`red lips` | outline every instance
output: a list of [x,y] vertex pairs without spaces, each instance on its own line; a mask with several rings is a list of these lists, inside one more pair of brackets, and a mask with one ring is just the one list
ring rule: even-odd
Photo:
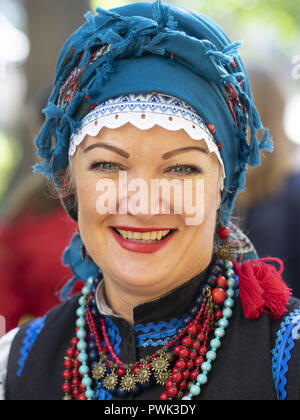
[[175,230],[172,228],[163,228],[165,227],[159,228],[142,228],[123,226],[113,226],[113,228],[126,231],[139,232],[143,233],[148,232],[158,231],[171,230]]
[[172,230],[167,228],[158,228],[160,229],[152,228],[136,228],[120,226],[117,226],[111,229],[112,234],[115,239],[122,248],[132,252],[143,253],[154,253],[158,251],[164,247],[173,237],[176,231],[174,229],[163,239],[159,241],[151,243],[137,242],[124,238],[115,231],[114,229],[124,230],[138,232],[145,232],[165,230]]

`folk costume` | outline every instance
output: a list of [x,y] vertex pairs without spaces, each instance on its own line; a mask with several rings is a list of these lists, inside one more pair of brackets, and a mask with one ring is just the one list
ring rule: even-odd
[[[183,8],[163,5],[159,0],[152,3],[137,3],[108,11],[98,8],[96,15],[86,14],[87,22],[72,35],[63,48],[58,61],[54,86],[45,114],[47,119],[36,141],[37,150],[43,161],[34,168],[55,181],[59,191],[63,189],[69,160],[86,135],[96,136],[102,127],[117,128],[129,122],[142,130],[157,125],[169,130],[185,130],[195,141],[204,140],[210,152],[216,154],[222,168],[222,200],[215,238],[214,257],[206,270],[166,295],[135,307],[133,311],[134,326],[112,311],[107,302],[101,269],[85,254],[80,235],[76,234],[64,255],[64,263],[71,266],[74,276],[62,291],[63,304],[44,316],[8,334],[0,343],[0,371],[2,375],[2,394],[5,399],[126,400],[259,399],[299,399],[300,352],[299,333],[300,306],[282,279],[283,263],[275,258],[259,259],[252,242],[230,220],[236,194],[245,187],[245,172],[248,165],[260,165],[260,150],[272,151],[272,143],[268,131],[264,129],[253,102],[247,76],[237,50],[241,43],[232,44],[220,28],[208,18]],[[71,193],[60,195],[66,210],[73,219],[77,219],[76,201]],[[85,282],[80,296],[69,297],[77,278]],[[262,131],[261,141],[257,135],[258,129]]]

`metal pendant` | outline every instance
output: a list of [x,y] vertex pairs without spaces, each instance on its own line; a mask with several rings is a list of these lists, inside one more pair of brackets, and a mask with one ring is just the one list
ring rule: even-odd
[[93,368],[92,373],[92,377],[97,381],[101,379],[105,376],[106,372],[106,368],[104,363],[100,362]]
[[156,372],[167,371],[169,367],[170,364],[168,359],[165,353],[161,351],[160,355],[152,360],[151,365],[152,369]]
[[113,370],[110,374],[109,374],[104,378],[102,383],[103,387],[109,391],[111,391],[115,389],[117,387],[119,378],[114,372]]
[[128,392],[135,388],[136,384],[136,379],[134,375],[132,374],[130,369],[128,369],[125,375],[121,380],[121,385],[124,390]]
[[231,249],[227,241],[225,244],[219,246],[217,250],[216,255],[217,257],[222,259],[225,260],[229,260],[231,257]]
[[169,371],[161,371],[159,372],[155,372],[155,377],[156,383],[162,386],[164,386],[168,379],[169,380],[171,377],[171,372]]
[[149,368],[145,365],[143,365],[138,371],[136,375],[137,382],[143,384],[149,382],[151,376],[151,372]]

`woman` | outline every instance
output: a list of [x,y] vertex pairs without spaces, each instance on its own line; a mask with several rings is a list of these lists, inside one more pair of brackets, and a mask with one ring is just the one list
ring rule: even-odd
[[[246,164],[259,165],[259,150],[271,150],[267,130],[259,144],[255,132],[263,128],[252,101],[247,76],[237,52],[238,44],[231,44],[222,31],[211,21],[190,11],[156,1],[152,4],[139,3],[108,11],[97,9],[97,16],[87,15],[87,23],[68,40],[59,58],[54,88],[45,112],[47,121],[36,141],[39,155],[45,160],[34,169],[53,179],[67,212],[78,222],[78,230],[64,256],[64,263],[71,265],[75,276],[63,291],[62,297],[67,299],[78,277],[86,283],[80,297],[75,296],[45,316],[4,337],[1,346],[4,395],[6,399],[101,399],[173,400],[180,399],[295,399],[299,397],[299,345],[297,339],[299,302],[292,298],[281,277],[282,263],[279,271],[267,260],[259,260],[252,244],[230,220],[235,195],[243,187]],[[171,189],[156,188],[158,180]],[[246,141],[250,130],[250,145]]]

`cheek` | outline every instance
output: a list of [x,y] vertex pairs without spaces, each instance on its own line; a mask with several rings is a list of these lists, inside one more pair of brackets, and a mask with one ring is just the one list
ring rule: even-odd
[[78,173],[76,173],[75,180],[76,189],[78,205],[78,213],[79,223],[82,224],[85,222],[89,221],[89,223],[96,219],[100,217],[97,213],[96,205],[98,196],[97,189],[97,181],[94,176],[83,172],[78,171]]
[[209,217],[211,214],[216,212],[218,208],[219,202],[219,196],[220,198],[219,192],[215,189],[213,190],[211,190],[205,191],[204,196],[204,203],[205,213],[206,217]]
[[208,211],[217,210],[219,206],[219,202],[221,197],[221,182],[219,166],[215,165],[212,169],[212,171],[209,171],[207,177],[204,178],[204,192],[205,206]]
[[216,227],[216,223],[217,211],[219,207],[218,190],[215,183],[211,184],[207,183],[205,186],[203,196],[204,201],[203,218],[202,224],[198,226],[198,232],[200,239],[201,243],[203,243],[207,249],[211,249],[213,245],[215,231]]
[[202,223],[205,223],[207,219],[213,218],[219,206],[220,197],[221,197],[216,178],[213,174],[212,176],[204,176],[202,179],[194,180],[192,188],[187,188],[187,194],[184,194],[184,198],[183,205],[185,210],[184,214],[185,219],[189,213],[191,215],[190,211],[193,210],[192,216],[197,213],[198,217],[201,213],[203,219]]

